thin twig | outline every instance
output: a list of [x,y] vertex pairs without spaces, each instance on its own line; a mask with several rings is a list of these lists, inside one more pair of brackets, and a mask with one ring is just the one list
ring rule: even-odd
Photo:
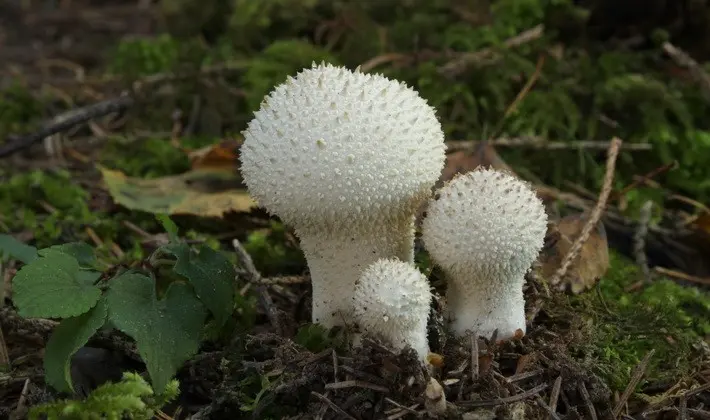
[[524,400],[533,397],[537,395],[548,387],[548,384],[541,384],[531,389],[515,395],[508,397],[491,400],[471,401],[466,401],[458,402],[457,405],[461,407],[467,408],[488,407],[492,407]]
[[710,285],[710,278],[704,278],[691,275],[679,271],[673,270],[658,266],[654,266],[653,270],[662,275],[681,280],[703,285]]
[[691,77],[703,88],[705,95],[710,95],[710,76],[702,67],[702,66],[689,55],[679,48],[668,42],[664,42],[662,46],[663,51],[669,56],[671,57],[676,64],[689,70]]
[[329,399],[325,396],[321,394],[311,390],[311,394],[318,399],[323,402],[334,411],[344,418],[352,420],[358,420],[339,407]]
[[49,136],[66,130],[95,118],[122,111],[133,105],[134,101],[132,97],[125,95],[117,98],[106,100],[101,102],[77,109],[70,110],[65,114],[70,115],[65,118],[61,115],[52,119],[57,122],[53,124],[48,124],[36,132],[9,142],[0,147],[0,158],[8,156],[14,153],[27,148]]
[[557,405],[560,393],[562,381],[562,376],[558,376],[553,384],[550,396],[549,405],[553,412],[557,412]]
[[565,275],[572,262],[576,259],[582,247],[599,221],[606,207],[607,201],[611,191],[614,176],[615,166],[622,140],[617,137],[613,138],[609,147],[605,175],[601,192],[599,196],[598,200],[580,234],[576,239],[565,256],[559,268],[549,282],[554,285],[558,284]]
[[539,77],[541,73],[545,60],[545,55],[540,55],[536,64],[535,70],[524,86],[516,96],[511,104],[507,108],[504,113],[502,119],[504,120],[516,109],[519,104],[525,97],[530,91]]
[[325,390],[331,390],[349,388],[363,388],[370,389],[382,392],[389,392],[389,389],[387,387],[383,386],[360,380],[347,380],[333,383],[329,383],[325,385]]
[[617,192],[615,192],[609,200],[611,202],[616,200],[622,197],[627,193],[640,185],[643,185],[647,183],[653,178],[659,175],[674,169],[678,166],[678,161],[673,161],[673,162],[660,166],[641,176],[636,178],[628,185],[623,188]]
[[[497,48],[491,47],[474,52],[461,54],[453,60],[444,65],[437,70],[439,74],[449,77],[454,77],[466,71],[472,65],[485,59],[495,55]],[[508,49],[516,47],[536,40],[540,38],[544,35],[544,25],[541,24],[524,31],[515,36],[504,41],[502,47]]]
[[[10,365],[11,363],[7,346],[2,331],[2,323],[0,323],[0,368],[4,371],[9,370]],[[2,280],[2,276],[0,276],[0,280]],[[0,267],[0,274],[2,271]]]
[[588,391],[585,384],[581,381],[578,388],[580,393],[589,413],[592,420],[598,420],[597,414]]
[[[534,136],[521,136],[523,137],[505,138],[495,138],[484,142],[494,147],[505,147],[526,148],[550,150],[576,150],[580,149],[603,150],[608,150],[610,146],[611,142],[598,140],[574,141],[549,141],[543,138]],[[466,140],[446,141],[447,153],[451,153],[457,151],[470,151],[475,150],[484,141]],[[625,143],[619,148],[626,151],[643,151],[652,150],[653,146],[648,143]],[[673,168],[672,164],[668,164],[653,171],[664,170],[667,165],[669,170]],[[648,176],[652,177],[658,174],[651,172]]]
[[393,400],[388,397],[385,397],[384,400],[389,403],[395,406],[398,410],[403,410],[408,412],[412,414],[417,414],[417,411],[413,408],[415,408],[420,404],[415,404],[411,407],[407,407]]
[[478,332],[473,332],[470,337],[470,344],[471,352],[470,356],[471,360],[471,380],[475,382],[479,376],[479,359],[478,336]]
[[615,419],[620,415],[623,408],[626,403],[640,381],[645,373],[651,358],[655,352],[655,349],[651,349],[642,360],[635,368],[628,384],[621,396],[612,413]]
[[685,397],[681,397],[680,401],[679,402],[679,408],[678,406],[679,411],[679,415],[678,420],[688,420],[688,413],[687,400]]
[[255,266],[251,257],[241,244],[237,239],[233,239],[232,244],[234,248],[241,266],[243,269],[242,274],[246,276],[248,281],[255,284],[257,289],[260,301],[265,310],[270,322],[276,331],[280,334],[282,330],[277,309],[267,289],[263,284],[259,284],[262,278]]
[[538,395],[535,399],[538,404],[539,405],[548,412],[550,420],[561,420],[561,419],[549,405]]
[[633,251],[635,262],[639,265],[644,276],[644,281],[648,282],[651,280],[650,271],[646,254],[646,241],[648,234],[648,229],[652,213],[653,202],[651,200],[647,200],[641,207],[639,216],[638,225],[633,236]]

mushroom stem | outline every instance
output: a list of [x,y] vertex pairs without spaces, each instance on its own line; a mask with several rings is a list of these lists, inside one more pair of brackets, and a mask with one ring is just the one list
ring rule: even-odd
[[[465,285],[456,281],[449,281],[446,296],[449,310],[448,317],[450,321],[450,327],[457,336],[462,336],[468,333],[475,332],[480,336],[490,338],[496,329],[498,338],[505,338],[514,337],[526,333],[525,302],[523,293],[524,277],[502,281],[498,278],[488,276],[479,275],[467,277]],[[454,279],[463,278],[461,273],[453,273],[444,269],[447,278]],[[491,270],[482,269],[482,273]]]
[[396,258],[406,262],[413,262],[414,217],[407,217],[400,220],[393,220],[389,222],[369,225],[366,230],[361,228],[356,231],[340,231],[324,226],[322,230],[310,229],[306,231],[296,229],[296,233],[300,240],[300,244],[307,260],[312,282],[312,321],[328,328],[348,324],[352,319],[353,304],[352,298],[356,281],[368,266],[381,258]]

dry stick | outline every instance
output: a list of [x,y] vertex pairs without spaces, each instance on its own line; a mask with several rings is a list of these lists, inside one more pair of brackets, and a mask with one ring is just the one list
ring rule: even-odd
[[104,101],[81,108],[68,111],[66,114],[72,114],[65,118],[56,117],[52,119],[59,122],[47,125],[36,132],[26,136],[21,137],[0,147],[0,158],[8,156],[18,151],[25,149],[49,136],[66,130],[95,118],[122,111],[133,105],[134,101],[132,97],[126,95]]
[[550,281],[551,284],[559,284],[560,280],[563,278],[571,264],[578,255],[582,247],[589,237],[591,232],[596,226],[605,209],[607,201],[611,191],[614,176],[615,166],[622,140],[614,136],[611,142],[608,152],[608,156],[606,164],[606,170],[602,188],[598,200],[580,234],[571,247],[565,256],[559,268]]
[[323,402],[334,411],[345,418],[352,420],[358,420],[339,407],[325,396],[321,394],[311,390],[311,394],[318,399]]
[[685,397],[681,397],[680,401],[679,402],[679,420],[688,420],[687,400]]
[[[7,346],[2,331],[2,323],[0,323],[0,368],[4,370],[9,370],[11,363]],[[0,264],[0,274],[2,274],[2,268]],[[4,278],[0,275],[0,281]]]
[[[519,104],[527,95],[533,87],[540,75],[545,61],[545,55],[540,55],[537,61],[535,70],[521,90],[518,93],[511,104],[506,109],[501,119],[495,128],[493,133],[488,140],[500,134],[500,132],[507,117],[516,109]],[[490,144],[488,141],[486,144]]]
[[456,405],[466,408],[491,407],[512,403],[524,400],[535,396],[546,389],[550,385],[546,384],[541,384],[531,389],[512,396],[493,400],[471,401],[466,401],[460,402]]
[[[450,77],[457,76],[465,71],[469,66],[486,58],[496,53],[496,48],[485,48],[475,52],[462,54],[453,60],[444,65],[438,69],[438,73]],[[503,42],[503,48],[513,48],[536,40],[542,37],[544,33],[544,25],[540,24],[517,35]]]
[[370,389],[382,392],[389,392],[389,388],[383,386],[360,380],[348,380],[344,381],[325,384],[325,390],[331,390],[349,388],[363,388]]
[[580,393],[589,413],[592,420],[598,420],[597,414],[588,391],[584,382],[581,382],[578,387]]
[[535,70],[524,86],[504,112],[502,120],[504,120],[516,109],[519,104],[531,90],[535,83],[538,79],[540,75],[545,61],[545,55],[540,55],[536,64]]
[[651,349],[642,360],[635,368],[631,378],[627,386],[621,396],[612,413],[614,419],[618,418],[624,406],[645,373],[652,356],[655,352],[655,349]]
[[[610,141],[592,140],[571,142],[553,141],[549,141],[543,138],[532,136],[522,136],[524,137],[504,138],[497,138],[485,141],[488,144],[494,147],[511,147],[528,148],[550,150],[575,150],[579,149],[604,150],[610,149]],[[446,142],[447,152],[453,152],[461,150],[466,151],[475,150],[484,141],[462,140]],[[648,143],[630,143],[621,145],[621,150],[634,151],[643,151],[650,150],[654,147]],[[658,175],[654,173],[645,176],[653,176]],[[633,189],[637,184],[629,186]],[[672,169],[671,165],[668,169]]]
[[479,375],[479,357],[478,338],[478,334],[479,333],[475,332],[471,334],[470,342],[471,346],[471,378],[474,382],[478,379]]
[[538,404],[539,405],[548,412],[550,420],[561,420],[561,419],[558,414],[554,412],[556,411],[551,407],[538,395],[535,399]]
[[681,280],[703,285],[710,285],[710,278],[704,278],[690,275],[679,271],[673,270],[658,266],[654,266],[653,270],[662,275]]
[[646,241],[648,234],[648,229],[652,213],[652,209],[653,201],[647,200],[640,209],[639,222],[633,237],[633,250],[635,261],[641,268],[644,277],[644,281],[649,282],[651,279],[650,270],[646,254]]
[[557,405],[560,393],[562,381],[562,376],[558,376],[555,381],[552,388],[550,396],[549,405],[552,411],[552,412],[556,413],[557,409]]
[[640,185],[645,184],[653,178],[661,174],[673,169],[677,168],[678,164],[677,160],[667,164],[666,164],[654,169],[646,174],[639,177],[635,178],[633,182],[613,194],[609,201],[614,201],[624,196],[628,192],[634,189]]
[[686,53],[669,42],[664,42],[662,46],[663,51],[675,61],[675,63],[688,69],[692,77],[704,90],[706,95],[710,95],[710,76],[703,69],[700,64]]
[[254,265],[252,258],[237,239],[233,239],[232,244],[243,269],[243,273],[247,278],[248,281],[255,284],[257,289],[260,301],[265,310],[270,322],[276,331],[280,334],[283,332],[279,321],[279,316],[270,294],[264,285],[259,283],[262,277]]

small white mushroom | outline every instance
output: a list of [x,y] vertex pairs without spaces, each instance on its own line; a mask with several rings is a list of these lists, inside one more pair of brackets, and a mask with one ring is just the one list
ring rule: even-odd
[[293,227],[300,240],[311,274],[313,294],[313,321],[328,327],[346,324],[352,314],[352,300],[354,283],[364,269],[379,258],[395,257],[405,261],[413,260],[414,213],[429,197],[444,165],[445,149],[443,133],[434,111],[412,88],[383,76],[354,72],[342,67],[321,64],[305,70],[278,86],[267,96],[244,132],[245,140],[241,149],[241,171],[249,191],[258,203]]
[[472,331],[489,338],[497,328],[499,339],[507,339],[526,332],[523,290],[524,278],[542,248],[547,226],[547,217],[543,204],[528,184],[509,174],[490,169],[479,169],[457,177],[438,190],[430,201],[422,227],[423,241],[434,263],[441,267],[448,281],[446,294],[452,330],[458,336]]
[[415,350],[423,362],[429,354],[429,346],[427,338],[427,324],[429,317],[432,296],[427,278],[413,264],[394,259],[380,259],[368,267],[356,282],[353,299],[355,318],[363,332],[382,339],[396,351],[400,351],[409,346]]

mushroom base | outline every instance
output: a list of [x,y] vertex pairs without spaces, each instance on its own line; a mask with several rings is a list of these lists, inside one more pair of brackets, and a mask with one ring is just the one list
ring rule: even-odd
[[358,230],[352,229],[348,232],[318,231],[300,232],[296,231],[310,271],[312,288],[312,321],[328,328],[343,326],[354,323],[352,298],[354,294],[354,286],[361,273],[371,264],[381,258],[397,258],[406,262],[413,262],[414,218],[410,217],[405,219],[363,226]]
[[497,340],[506,340],[526,333],[525,303],[522,289],[523,281],[516,281],[514,285],[502,279],[492,279],[484,281],[473,281],[466,279],[466,288],[472,292],[466,292],[457,287],[456,282],[450,282],[446,293],[449,319],[451,331],[458,336],[463,336],[474,332],[489,339],[497,328]]

